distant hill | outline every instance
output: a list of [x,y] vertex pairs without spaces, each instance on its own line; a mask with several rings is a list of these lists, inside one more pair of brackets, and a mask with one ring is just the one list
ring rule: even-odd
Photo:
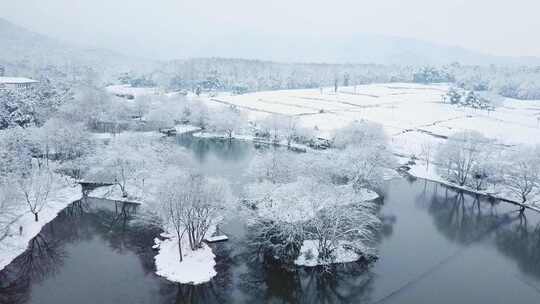
[[206,41],[206,44],[197,44],[191,43],[189,37],[184,37],[182,45],[174,45],[183,50],[180,55],[186,57],[227,57],[257,59],[285,62],[305,62],[347,63],[409,65],[443,65],[458,62],[465,65],[540,65],[540,58],[530,57],[510,57],[489,55],[459,47],[447,46],[413,39],[364,34],[349,35],[337,33],[336,35],[293,35],[245,34],[238,35],[218,36],[210,38],[200,39],[196,41]]
[[[217,35],[210,37],[198,37],[195,31],[189,36],[167,41],[168,48],[160,56],[163,62],[176,59],[200,58],[204,57],[239,58],[301,63],[341,63],[378,64],[408,66],[443,65],[458,62],[464,65],[517,65],[540,66],[540,58],[532,57],[510,57],[489,55],[463,48],[442,45],[413,39],[363,34],[350,34],[320,35],[316,33],[310,35],[245,33],[232,35]],[[53,65],[67,67],[87,66],[115,73],[121,70],[140,70],[151,69],[159,58],[149,58],[159,53],[150,45],[136,45],[142,41],[121,44],[121,51],[128,55],[106,49],[89,49],[65,42],[31,31],[0,18],[0,64],[6,65],[9,73],[10,65],[41,66]],[[147,59],[141,59],[146,55]]]
[[62,66],[87,66],[102,69],[127,66],[133,64],[136,60],[119,53],[104,49],[89,49],[83,48],[51,38],[45,35],[33,32],[12,23],[4,19],[0,18],[0,64],[8,65],[8,73],[9,71],[9,65],[18,64],[18,65],[41,66],[53,65]]

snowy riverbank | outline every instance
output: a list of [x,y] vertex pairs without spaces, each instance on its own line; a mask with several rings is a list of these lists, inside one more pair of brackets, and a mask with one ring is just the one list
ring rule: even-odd
[[[416,163],[411,165],[406,165],[410,168],[406,173],[414,177],[423,179],[444,185],[456,189],[471,193],[489,197],[518,205],[535,211],[540,212],[540,205],[534,203],[530,204],[522,204],[519,199],[514,196],[508,189],[504,189],[504,185],[489,185],[488,189],[481,190],[477,190],[470,187],[457,185],[446,180],[437,173],[437,164],[430,164],[429,167],[417,160]],[[534,202],[540,202],[540,197],[535,197],[531,200]]]
[[[82,194],[81,186],[77,184],[71,179],[63,177],[61,184],[56,184],[54,189],[51,192],[44,208],[39,213],[39,221],[36,222],[33,214],[28,211],[25,202],[21,201],[19,210],[20,216],[11,226],[10,233],[4,239],[0,240],[0,271],[11,263],[15,258],[24,252],[27,248],[29,241],[38,235],[43,227],[57,216],[57,214],[73,202],[80,199]],[[19,234],[19,227],[23,227],[22,234]]]
[[[445,143],[448,137],[458,132],[469,131],[478,132],[491,140],[494,147],[504,150],[513,151],[524,145],[540,144],[540,112],[539,101],[529,100],[519,100],[501,97],[501,103],[493,110],[482,110],[443,102],[443,96],[448,92],[449,84],[437,84],[427,85],[411,83],[381,83],[339,88],[337,92],[330,88],[255,92],[241,95],[225,95],[205,100],[210,105],[232,105],[247,113],[248,118],[254,122],[264,120],[271,113],[298,118],[302,127],[316,130],[316,136],[330,139],[336,130],[354,121],[365,120],[381,124],[389,140],[390,149],[395,153],[404,156],[407,160],[411,158],[421,158],[428,152],[431,159],[440,146]],[[437,175],[432,165],[429,171],[418,163],[412,167],[408,174],[468,191],[519,204],[521,200],[499,185],[494,189],[480,191],[452,184]],[[540,210],[538,206],[528,205],[531,209]],[[540,203],[540,196],[530,200]]]
[[[298,151],[305,152],[311,149],[309,146],[296,143],[287,144],[287,142],[283,140],[279,141],[275,141],[262,138],[251,135],[245,134],[232,134],[231,139],[243,141],[247,141],[267,145],[272,145],[276,146],[287,147],[293,150]],[[194,137],[203,138],[228,139],[230,139],[226,135],[222,133],[210,132],[197,132],[192,134]]]

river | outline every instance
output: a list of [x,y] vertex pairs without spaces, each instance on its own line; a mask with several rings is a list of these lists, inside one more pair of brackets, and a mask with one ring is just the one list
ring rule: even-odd
[[[430,182],[405,178],[397,178],[385,183],[380,213],[384,223],[379,242],[379,259],[368,267],[354,263],[344,265],[331,275],[308,267],[289,272],[252,262],[245,246],[246,232],[242,217],[232,218],[220,228],[230,237],[229,241],[212,245],[217,257],[217,275],[211,282],[197,286],[174,284],[154,274],[153,256],[157,253],[150,248],[159,229],[139,220],[137,206],[96,199],[84,199],[74,203],[62,212],[30,243],[29,249],[0,273],[0,303],[79,304],[96,303],[396,303],[540,303],[540,216],[530,211],[521,216],[516,206],[460,193]],[[191,149],[205,174],[227,177],[237,191],[247,180],[242,174],[258,149],[252,143],[235,141],[230,142],[179,136],[176,140],[178,145]]]

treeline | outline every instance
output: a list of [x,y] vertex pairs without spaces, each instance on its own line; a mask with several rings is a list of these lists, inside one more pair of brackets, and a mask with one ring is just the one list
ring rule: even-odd
[[491,66],[466,66],[456,63],[451,65],[438,68],[430,67],[423,68],[417,71],[414,75],[414,81],[422,83],[445,82],[453,83],[456,87],[471,91],[487,91],[498,94],[505,97],[527,100],[533,100],[540,99],[540,67],[513,67]]
[[122,73],[119,78],[122,82],[133,85],[152,83],[175,90],[193,90],[197,87],[207,90],[251,91],[308,88],[314,88],[322,86],[332,86],[337,82],[341,86],[379,82],[388,82],[411,81],[413,69],[409,67],[390,66],[371,64],[322,64],[300,63],[282,63],[254,60],[215,58],[198,58],[159,64],[153,71],[143,75],[135,73]]
[[457,63],[440,67],[428,66],[422,67],[372,64],[328,64],[306,63],[282,63],[254,60],[215,58],[199,58],[158,64],[153,70],[142,73],[133,72],[123,73],[117,77],[122,83],[134,86],[159,86],[174,90],[194,90],[198,88],[208,91],[232,91],[240,94],[249,91],[313,88],[325,86],[347,86],[371,83],[396,82],[437,83],[451,83],[460,88],[475,91],[489,91],[507,97],[522,99],[540,99],[540,67],[494,66],[468,66]]
[[472,66],[455,63],[443,66],[410,66],[366,64],[284,63],[254,60],[219,58],[195,58],[167,62],[145,63],[131,69],[124,67],[114,70],[96,66],[82,66],[73,64],[57,65],[37,65],[25,61],[6,63],[0,62],[5,68],[8,75],[32,77],[39,80],[48,79],[56,83],[71,85],[93,82],[99,85],[121,83],[137,87],[151,87],[158,86],[173,91],[185,90],[190,91],[202,90],[207,91],[230,91],[238,93],[266,90],[314,88],[325,86],[347,86],[374,83],[397,82],[436,83],[450,83],[460,88],[475,91],[489,91],[507,97],[528,100],[540,99],[540,67],[512,66]]

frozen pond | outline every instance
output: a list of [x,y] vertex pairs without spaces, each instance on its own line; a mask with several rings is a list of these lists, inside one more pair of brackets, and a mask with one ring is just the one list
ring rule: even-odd
[[[232,219],[221,227],[229,236],[231,241],[212,245],[218,258],[216,270],[218,274],[211,282],[197,286],[173,284],[154,274],[152,241],[160,230],[137,222],[137,207],[100,200],[86,200],[74,203],[43,229],[42,233],[30,244],[29,250],[0,273],[0,303],[79,304],[96,303],[380,303],[540,303],[540,235],[539,216],[529,211],[522,217],[514,206],[463,195],[432,183],[401,178],[387,182],[381,213],[385,223],[379,246],[380,259],[368,268],[353,263],[342,267],[332,276],[313,269],[299,269],[294,272],[284,272],[273,267],[251,262],[245,244],[246,232],[241,218]],[[229,177],[237,190],[245,181],[242,174],[256,150],[251,143],[204,140],[178,137],[178,144],[192,149],[206,174]]]

